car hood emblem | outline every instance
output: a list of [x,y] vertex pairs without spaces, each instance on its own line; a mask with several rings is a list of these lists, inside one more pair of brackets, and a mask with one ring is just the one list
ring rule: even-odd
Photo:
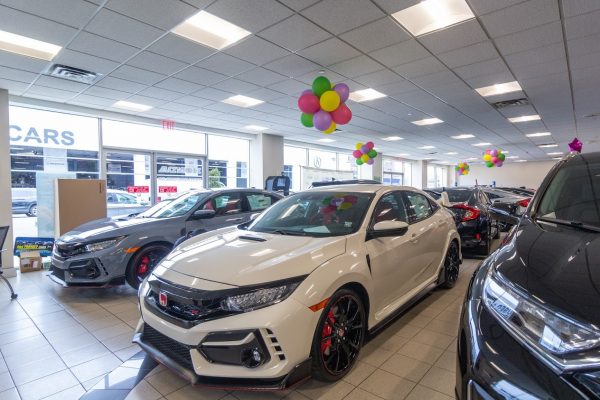
[[162,291],[160,292],[159,293],[159,303],[162,307],[166,307],[168,303],[168,300],[167,293],[163,291]]

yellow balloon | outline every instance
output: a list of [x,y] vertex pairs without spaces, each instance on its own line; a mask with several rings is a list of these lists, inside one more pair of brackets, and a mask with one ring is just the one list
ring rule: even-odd
[[336,123],[334,122],[332,122],[328,129],[324,131],[323,132],[323,133],[328,134],[330,134],[335,131],[336,127]]
[[362,148],[363,144],[364,143],[357,143],[356,146],[356,150],[360,150]]
[[333,111],[339,107],[340,102],[340,98],[337,92],[332,90],[328,90],[321,95],[320,100],[320,106],[322,110],[329,112]]
[[464,163],[460,163],[459,162],[458,167],[462,169],[463,167],[464,169]]
[[486,161],[491,161],[492,157],[490,154],[486,154],[483,156],[483,160]]
[[352,207],[352,203],[347,202],[343,202],[338,208],[341,210],[344,210],[349,208]]
[[361,157],[362,161],[366,163],[370,158],[367,154],[363,154]]

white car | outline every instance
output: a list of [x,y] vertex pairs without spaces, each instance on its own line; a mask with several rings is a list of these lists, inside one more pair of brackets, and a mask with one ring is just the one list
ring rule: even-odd
[[452,215],[425,193],[415,188],[364,184],[316,188],[284,198],[247,224],[206,233],[184,242],[166,257],[140,286],[139,295],[142,317],[136,329],[134,341],[153,357],[194,383],[217,387],[259,390],[283,389],[312,376],[323,381],[335,381],[344,376],[355,363],[367,332],[376,329],[410,305],[411,301],[436,286],[452,287],[456,281],[461,261],[460,240]]

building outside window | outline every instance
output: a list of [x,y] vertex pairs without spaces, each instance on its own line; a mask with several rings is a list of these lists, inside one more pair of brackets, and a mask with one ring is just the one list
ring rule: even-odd
[[427,166],[427,188],[434,188],[447,186],[447,167],[431,164]]
[[398,159],[384,156],[383,161],[383,183],[389,185],[395,185],[412,186],[412,163],[408,161]]
[[248,187],[248,163],[246,162],[238,161],[236,164],[236,186],[242,188]]
[[240,187],[244,188],[248,186],[248,171],[250,146],[248,140],[236,138],[212,135],[208,135],[208,177],[209,187],[227,187],[231,188]]

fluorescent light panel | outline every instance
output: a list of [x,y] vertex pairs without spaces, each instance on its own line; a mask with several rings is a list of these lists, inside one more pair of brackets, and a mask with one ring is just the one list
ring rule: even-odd
[[423,150],[429,149],[433,149],[436,147],[431,145],[427,145],[425,146],[418,147],[418,149],[425,149]]
[[144,112],[149,110],[153,108],[152,106],[136,103],[127,101],[116,101],[112,106],[112,107],[133,111]]
[[537,147],[544,148],[549,148],[558,147],[558,144],[542,144],[544,145],[540,145]]
[[524,116],[518,117],[508,118],[508,120],[512,123],[526,122],[531,121],[539,120],[542,118],[538,115],[526,115],[528,116]]
[[383,138],[382,139],[382,140],[387,141],[396,141],[403,140],[403,138],[398,136],[391,136]]
[[42,59],[48,61],[52,60],[63,47],[23,36],[0,30],[0,50],[14,53],[34,58]]
[[356,102],[360,102],[369,101],[385,97],[387,97],[387,95],[380,92],[371,88],[360,90],[350,93],[349,98]]
[[462,135],[451,136],[452,139],[463,139],[474,138],[475,136],[471,134],[460,134]]
[[427,0],[392,14],[392,17],[405,27],[409,32],[415,36],[419,36],[460,23],[475,17],[472,11],[464,0]]
[[549,136],[552,134],[549,132],[540,132],[536,133],[526,134],[527,137],[540,137]]
[[264,101],[249,97],[241,95],[236,95],[221,101],[223,102],[232,105],[233,105],[246,108],[254,106],[263,103]]
[[225,20],[205,11],[201,11],[191,17],[173,29],[172,32],[193,41],[215,49],[220,50],[239,41],[252,33]]
[[420,126],[430,125],[437,124],[445,122],[444,121],[438,118],[426,118],[428,119],[424,119],[415,121],[410,121],[414,124]]
[[509,159],[516,159],[520,157],[517,156],[509,156],[505,158]]
[[488,146],[492,144],[488,142],[481,142],[479,143],[473,144],[473,146],[481,147],[482,146]]
[[561,155],[564,153],[562,152],[548,152],[550,153],[546,153],[551,156]]
[[323,138],[318,140],[320,142],[327,143],[336,142],[334,141],[336,140],[327,138]]
[[498,95],[523,90],[517,81],[511,81],[513,82],[508,82],[479,88],[475,89],[481,96],[486,97]]
[[245,129],[258,132],[267,130],[270,128],[266,127],[257,125],[248,125],[243,127]]
[[458,153],[456,152],[447,152],[449,153],[445,153],[445,155],[458,155]]

